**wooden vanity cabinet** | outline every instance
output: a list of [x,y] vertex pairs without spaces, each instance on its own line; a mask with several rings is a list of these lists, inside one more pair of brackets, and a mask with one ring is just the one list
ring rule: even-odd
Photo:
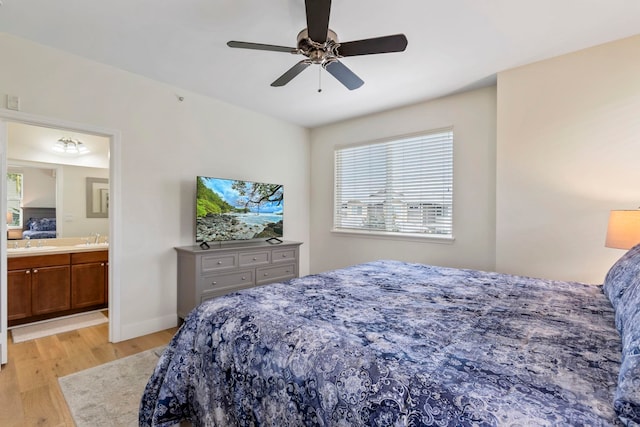
[[14,257],[7,258],[8,306],[8,325],[12,326],[107,307],[108,273],[108,250],[45,255]]
[[64,254],[48,255],[34,256],[7,259],[8,305],[8,317],[9,325],[23,323],[31,318],[37,319],[41,316],[71,309],[70,290],[69,286],[70,280],[70,254]]
[[97,251],[93,252],[71,253],[71,307],[75,309],[97,306],[105,306],[107,302],[107,289],[108,251]]

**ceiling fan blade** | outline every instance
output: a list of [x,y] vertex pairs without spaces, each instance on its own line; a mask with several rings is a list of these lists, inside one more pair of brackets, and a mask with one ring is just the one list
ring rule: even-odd
[[337,50],[339,56],[343,57],[394,52],[400,52],[405,50],[408,42],[404,34],[393,35],[380,37],[341,43]]
[[312,40],[319,43],[324,43],[327,39],[327,35],[329,24],[329,20],[331,5],[331,0],[305,0],[308,36]]
[[335,60],[328,63],[324,65],[324,68],[339,81],[346,87],[350,90],[356,89],[362,86],[365,83],[360,78],[341,62]]
[[274,51],[291,53],[295,54],[298,53],[297,49],[295,48],[280,46],[264,44],[247,42],[235,41],[230,41],[226,43],[229,47],[236,48],[240,48],[258,50]]
[[285,85],[295,77],[307,68],[312,63],[308,60],[302,60],[295,65],[287,71],[281,76],[272,83],[271,82],[271,86],[276,87],[280,87]]

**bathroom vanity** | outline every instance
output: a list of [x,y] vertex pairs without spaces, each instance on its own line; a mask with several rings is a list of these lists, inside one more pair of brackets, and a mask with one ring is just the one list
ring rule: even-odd
[[7,249],[8,321],[9,327],[76,313],[106,308],[108,303],[108,245],[74,245],[72,246],[54,246],[23,248],[11,248]]

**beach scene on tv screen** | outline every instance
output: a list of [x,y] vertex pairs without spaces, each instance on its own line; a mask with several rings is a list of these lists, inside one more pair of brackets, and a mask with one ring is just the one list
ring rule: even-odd
[[283,237],[283,185],[198,176],[197,180],[196,201],[196,241],[200,242],[255,239],[264,238]]

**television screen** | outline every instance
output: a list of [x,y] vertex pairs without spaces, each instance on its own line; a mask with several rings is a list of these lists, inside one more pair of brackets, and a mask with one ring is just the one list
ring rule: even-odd
[[196,194],[196,242],[202,242],[278,238],[283,237],[283,185],[198,176]]

